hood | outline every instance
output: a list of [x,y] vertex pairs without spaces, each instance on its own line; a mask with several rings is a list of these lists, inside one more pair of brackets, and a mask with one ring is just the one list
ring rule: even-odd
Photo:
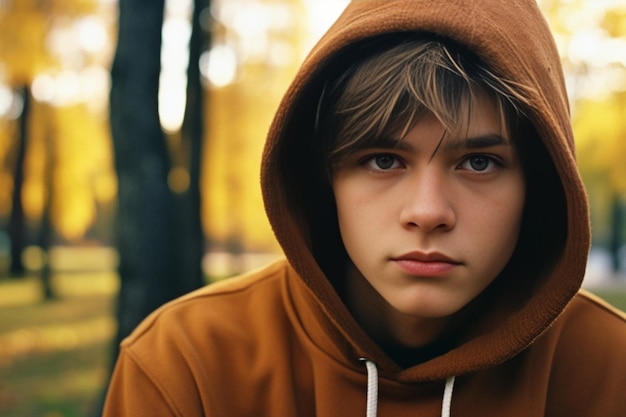
[[[535,2],[531,0],[434,1],[428,0],[354,0],[312,50],[304,62],[280,104],[270,129],[263,156],[261,179],[266,211],[275,234],[287,258],[300,277],[302,286],[321,307],[324,316],[318,319],[331,322],[357,353],[371,357],[384,372],[393,373],[400,380],[437,380],[482,369],[504,361],[522,351],[549,327],[580,288],[585,270],[590,241],[587,198],[576,165],[568,102],[559,56],[547,25]],[[538,193],[535,210],[542,214],[525,220],[521,228],[533,228],[525,236],[534,250],[519,254],[513,275],[505,280],[497,279],[481,298],[480,306],[462,330],[454,347],[446,353],[408,369],[402,369],[389,360],[356,323],[339,296],[341,267],[346,255],[339,240],[331,190],[315,173],[319,171],[315,157],[320,151],[312,137],[316,109],[324,82],[342,65],[359,55],[361,41],[399,32],[426,32],[448,38],[463,45],[477,55],[496,73],[522,86],[532,86],[527,93],[530,104],[527,114],[554,165],[554,183]]]

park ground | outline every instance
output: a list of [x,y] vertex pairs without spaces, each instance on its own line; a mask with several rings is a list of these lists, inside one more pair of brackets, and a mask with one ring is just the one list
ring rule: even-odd
[[[17,280],[0,277],[0,417],[89,417],[105,385],[111,363],[110,350],[116,327],[114,317],[115,299],[118,289],[118,279],[114,272],[105,268],[95,271],[66,268],[64,272],[55,273],[53,283],[57,298],[43,303],[39,281],[35,276]],[[626,311],[626,283],[619,284],[610,280],[600,280],[596,279],[590,289],[614,305]]]
[[97,401],[106,381],[111,360],[110,350],[116,327],[114,317],[114,306],[117,289],[117,277],[111,273],[96,272],[66,274],[55,277],[57,299],[45,302],[41,301],[39,281],[35,278],[30,278],[0,282],[0,417],[87,417]]

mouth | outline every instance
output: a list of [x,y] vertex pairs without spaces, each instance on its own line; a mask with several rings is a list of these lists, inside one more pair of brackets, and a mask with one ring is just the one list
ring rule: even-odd
[[460,264],[461,263],[455,260],[450,257],[439,252],[427,252],[414,251],[399,256],[397,257],[393,257],[392,260],[397,261],[406,261],[429,262],[440,262],[456,264]]
[[462,264],[460,262],[441,253],[437,252],[416,252],[418,251],[404,254],[397,257],[392,257],[391,260],[395,265],[405,273],[413,276],[424,277],[434,277],[446,275]]

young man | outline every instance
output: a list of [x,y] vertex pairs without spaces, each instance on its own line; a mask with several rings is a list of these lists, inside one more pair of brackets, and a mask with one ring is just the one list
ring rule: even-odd
[[580,289],[590,240],[586,195],[576,168],[566,94],[558,54],[539,10],[533,1],[354,0],[306,60],[279,108],[268,137],[261,173],[267,213],[287,258],[263,269],[208,287],[164,306],[147,319],[123,344],[105,408],[105,416],[509,416],[626,417],[626,321],[624,315]]

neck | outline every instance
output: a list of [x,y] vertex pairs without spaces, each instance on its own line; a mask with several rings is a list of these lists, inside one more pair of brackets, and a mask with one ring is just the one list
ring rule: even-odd
[[370,336],[397,364],[407,366],[415,364],[431,358],[440,353],[442,349],[448,349],[451,341],[445,336],[451,325],[451,318],[433,318],[417,317],[404,314],[394,309],[369,283],[355,268],[351,267],[347,275],[347,303],[349,308],[357,321]]

